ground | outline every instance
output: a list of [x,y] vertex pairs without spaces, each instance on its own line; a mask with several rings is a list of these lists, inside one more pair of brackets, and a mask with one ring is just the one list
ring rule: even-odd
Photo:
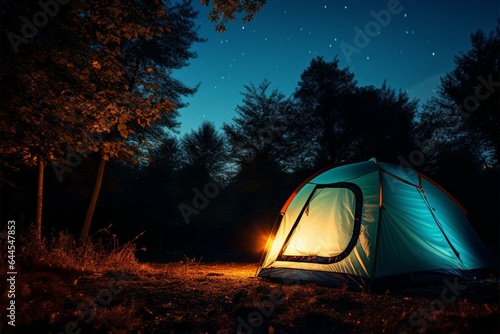
[[[39,267],[31,272],[18,275],[16,285],[16,333],[223,333],[443,333],[496,333],[500,332],[499,291],[498,279],[473,283],[451,282],[414,289],[369,293],[344,287],[334,288],[308,284],[287,284],[266,281],[255,277],[257,265],[246,263],[200,263],[194,261],[183,263],[144,264],[134,273],[106,271],[97,274]],[[7,333],[13,328],[2,322],[1,329]],[[2,298],[2,306],[6,300],[5,292]]]

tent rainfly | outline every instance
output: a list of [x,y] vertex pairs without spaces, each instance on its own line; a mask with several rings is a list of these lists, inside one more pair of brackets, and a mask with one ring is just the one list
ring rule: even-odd
[[367,290],[405,285],[456,277],[469,279],[482,270],[492,268],[498,269],[498,264],[469,223],[466,217],[464,208],[445,190],[429,178],[411,168],[383,163],[373,159],[363,162],[339,165],[322,170],[303,182],[292,194],[284,205],[267,243],[257,275],[266,278],[282,279],[287,281],[314,282],[329,284],[345,284],[359,286]]

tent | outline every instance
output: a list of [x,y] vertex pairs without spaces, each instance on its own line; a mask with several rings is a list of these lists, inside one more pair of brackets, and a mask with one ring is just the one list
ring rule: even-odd
[[498,264],[469,223],[464,208],[445,190],[429,178],[411,168],[379,162],[373,159],[363,162],[339,165],[320,171],[303,182],[292,194],[284,205],[267,243],[257,276],[292,281],[356,285],[368,290],[444,279],[458,276],[462,278],[473,277],[480,269],[498,268]]

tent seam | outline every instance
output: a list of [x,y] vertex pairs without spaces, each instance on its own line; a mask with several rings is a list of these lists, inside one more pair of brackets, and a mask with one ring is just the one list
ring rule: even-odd
[[379,179],[379,215],[377,225],[377,234],[375,244],[375,252],[371,275],[369,278],[368,291],[372,290],[372,286],[375,279],[376,268],[379,250],[378,251],[380,236],[382,211],[383,207],[383,193],[382,178],[381,169],[377,161],[375,161],[378,173]]

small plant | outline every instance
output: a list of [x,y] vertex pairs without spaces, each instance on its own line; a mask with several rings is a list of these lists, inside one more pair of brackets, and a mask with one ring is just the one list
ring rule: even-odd
[[203,256],[201,256],[197,262],[196,257],[192,257],[192,258],[186,255],[184,255],[182,260],[181,262],[185,265],[199,265],[201,262],[203,258]]
[[88,242],[81,246],[77,246],[76,238],[67,231],[61,231],[39,241],[32,237],[34,235],[32,227],[26,234],[21,236],[21,242],[22,246],[20,254],[22,264],[27,268],[32,267],[41,266],[86,272],[104,272],[113,270],[118,271],[137,272],[141,267],[135,255],[136,248],[133,242],[139,238],[144,232],[140,234],[132,240],[120,246],[115,234],[110,233],[111,224],[107,227],[98,231],[92,236]]

